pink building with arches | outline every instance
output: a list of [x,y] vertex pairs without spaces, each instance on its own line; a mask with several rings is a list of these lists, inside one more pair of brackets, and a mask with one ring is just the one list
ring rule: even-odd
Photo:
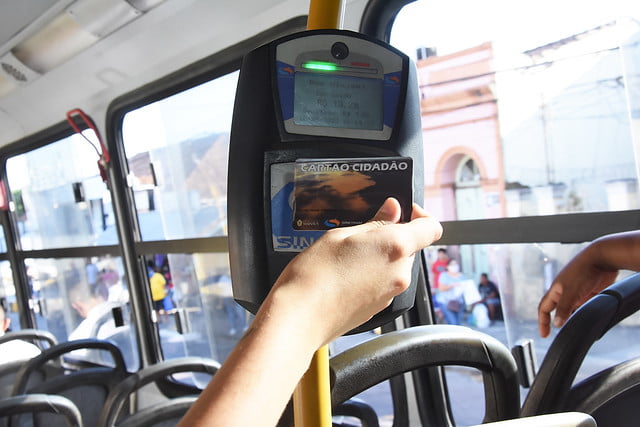
[[425,185],[425,207],[437,217],[444,221],[453,220],[506,217],[505,182],[497,103],[495,92],[495,76],[492,65],[493,55],[491,43],[484,44],[445,56],[433,56],[417,60],[418,75],[420,87],[424,149]]

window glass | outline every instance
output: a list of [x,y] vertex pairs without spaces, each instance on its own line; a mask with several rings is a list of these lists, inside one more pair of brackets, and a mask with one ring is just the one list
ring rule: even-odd
[[[625,88],[627,92],[629,105],[631,127],[637,153],[637,149],[640,142],[640,61],[636,58],[640,58],[640,33],[636,33],[621,45],[622,57],[624,69],[624,76]],[[638,16],[636,14],[635,18],[637,23]]]
[[[138,354],[134,328],[130,321],[129,294],[120,257],[104,257],[56,259],[25,259],[32,295],[31,304],[35,311],[38,329],[48,330],[61,342],[78,339],[93,338],[109,340],[115,343],[121,350],[129,371],[139,368]],[[74,350],[73,357],[104,363],[103,359],[95,360],[99,355]]]
[[199,254],[158,254],[146,257],[149,281],[154,307],[158,322],[164,359],[168,359],[187,356],[196,356],[212,358],[222,363],[250,324],[251,316],[233,298],[227,254]]
[[[8,330],[13,331],[20,330],[21,328],[16,298],[16,294],[13,279],[11,266],[9,261],[0,261],[0,296],[4,301],[3,307],[5,308],[6,312],[4,313],[5,317],[9,319]],[[0,329],[4,326],[0,323]],[[4,331],[0,330],[1,335]]]
[[4,230],[1,226],[0,229],[0,252],[7,252],[7,246],[5,238]]
[[93,147],[79,135],[74,135],[48,145],[8,159],[7,164],[8,185],[11,193],[11,210],[20,238],[21,247],[25,250],[112,244],[118,243],[110,196],[107,186],[102,181],[97,164],[97,155]]
[[125,115],[123,123],[123,138],[129,170],[129,183],[134,192],[135,203],[143,240],[158,240],[216,236],[226,235],[226,191],[228,146],[232,112],[238,73],[234,72],[188,90],[129,112]]
[[[478,288],[477,298],[487,295],[479,288],[482,273],[486,273],[488,281],[494,284],[498,292],[491,297],[496,300],[485,304],[475,304],[463,297],[464,305],[460,323],[493,336],[509,348],[523,340],[532,340],[535,356],[539,367],[557,331],[554,327],[550,338],[539,338],[537,324],[537,309],[539,301],[551,284],[553,279],[563,266],[583,248],[585,244],[569,244],[546,243],[542,244],[512,244],[466,245],[428,248],[428,263],[432,271],[438,267],[438,249],[445,249],[448,257],[457,261],[463,279],[471,280],[472,286]],[[591,348],[576,377],[577,382],[605,368],[633,357],[640,351],[640,346],[635,339],[629,339],[640,334],[640,313],[636,313],[612,329]],[[463,384],[481,380],[477,371],[453,368],[447,370],[453,411],[457,423],[464,425],[479,423],[484,410],[483,387],[473,388]],[[444,315],[447,307],[438,306],[438,291],[434,290],[436,310],[439,323],[450,323]],[[444,272],[439,275],[439,284],[443,283]],[[621,272],[619,278],[625,277],[629,272]],[[490,310],[490,304],[495,304],[494,310]],[[522,389],[522,398],[528,390]]]
[[[638,79],[634,64],[639,63],[640,11],[632,2],[621,0],[585,4],[574,0],[561,4],[547,0],[532,7],[522,7],[520,3],[501,0],[484,1],[458,0],[446,2],[417,1],[403,8],[394,23],[391,42],[416,60],[420,88],[425,162],[425,206],[441,220],[489,218],[635,209],[639,208],[637,173],[633,142],[634,131],[638,142]],[[457,171],[465,172],[471,159],[478,179],[461,181]]]
[[449,366],[445,368],[445,375],[447,383],[451,406],[451,411],[454,421],[454,425],[479,425],[483,422],[485,411],[485,402],[482,372],[476,369],[462,366]]

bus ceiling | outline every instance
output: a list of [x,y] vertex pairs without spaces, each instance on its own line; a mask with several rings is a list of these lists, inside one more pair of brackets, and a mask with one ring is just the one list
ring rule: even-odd
[[[225,0],[221,1],[197,0],[186,2],[178,0],[27,0],[20,2],[0,2],[0,147],[63,121],[65,111],[80,107],[96,118],[100,128],[110,102],[119,96],[161,78],[285,21],[308,14],[309,0]],[[385,17],[378,11],[386,10],[378,0],[344,0],[344,28],[358,30],[361,26],[360,20],[366,9],[370,22]],[[392,9],[398,9],[403,1],[392,1]],[[238,28],[237,21],[247,24]]]

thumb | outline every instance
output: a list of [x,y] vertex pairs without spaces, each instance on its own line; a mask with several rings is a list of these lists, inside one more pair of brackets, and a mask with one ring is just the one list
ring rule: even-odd
[[401,215],[401,208],[399,202],[394,198],[390,198],[392,197],[386,199],[382,205],[372,219],[372,221],[379,221],[386,222],[395,223],[399,222]]
[[329,231],[333,233],[339,233],[344,238],[357,233],[367,232],[369,230],[377,229],[387,224],[395,224],[399,222],[401,215],[401,208],[399,202],[394,198],[389,197],[385,200],[372,219],[362,224],[347,227],[337,228]]

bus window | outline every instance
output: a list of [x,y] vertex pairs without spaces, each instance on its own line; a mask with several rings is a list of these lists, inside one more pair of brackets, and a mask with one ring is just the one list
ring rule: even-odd
[[4,230],[1,226],[0,228],[0,253],[6,253],[7,251],[7,246],[4,233]]
[[4,314],[10,319],[10,330],[15,331],[21,329],[16,299],[16,295],[11,266],[9,261],[0,261],[0,298],[3,298],[6,302],[6,306],[7,312]]
[[[142,242],[139,250],[145,254],[145,262],[164,358],[169,359],[184,356],[210,357],[222,362],[239,339],[250,321],[246,312],[233,300],[226,243],[226,196],[228,147],[234,96],[238,73],[234,72],[129,112],[124,116],[122,132],[129,173],[128,180],[132,190]],[[176,253],[152,254],[145,252],[145,242],[201,238],[212,238],[211,252],[182,253],[174,246]]]
[[[118,345],[122,352],[129,370],[136,370],[139,365],[135,332],[131,326],[129,308],[129,294],[120,257],[103,257],[51,259],[37,259],[29,258],[25,260],[32,296],[31,302],[34,307],[38,328],[51,332],[59,342],[78,339],[93,338],[108,340]],[[93,360],[94,354],[85,354],[80,351],[74,351],[72,357],[99,362],[103,360]]]
[[251,319],[250,314],[233,300],[227,254],[209,253],[190,254],[156,254],[146,257],[147,273],[162,344],[163,356],[167,359],[188,356],[208,357],[223,362],[249,325]]
[[56,142],[11,158],[7,159],[7,177],[12,200],[12,213],[20,238],[21,249],[28,250],[116,244],[118,242],[109,191],[101,179],[97,165],[97,154],[88,142],[78,135],[73,135]]
[[126,114],[123,121],[123,138],[129,172],[128,180],[133,189],[137,214],[143,241],[162,240],[226,235],[226,202],[227,158],[232,109],[238,73],[234,72],[175,95],[134,110]]
[[[639,14],[628,2],[618,1],[594,4],[585,9],[576,2],[559,9],[555,6],[518,9],[513,3],[500,1],[483,2],[459,1],[437,3],[421,1],[406,6],[396,18],[391,42],[416,59],[421,91],[425,164],[425,205],[441,220],[477,219],[582,212],[631,210],[639,208],[638,185],[629,110],[629,85],[625,84],[625,64],[637,63],[637,39],[640,33],[638,21],[623,18]],[[457,25],[452,25],[449,18],[456,9],[467,11]],[[553,17],[546,12],[553,9]]]
[[[35,327],[52,333],[59,342],[84,338],[110,339],[120,345],[129,369],[135,369],[139,366],[137,344],[129,320],[129,296],[121,260],[113,246],[118,242],[109,190],[101,178],[97,164],[97,155],[91,144],[79,135],[73,135],[27,152],[7,158],[7,181],[11,198],[11,217],[19,238],[16,250],[23,259],[28,283],[22,284],[27,295],[30,309],[35,317]],[[92,359],[93,355],[74,351],[74,357]],[[87,256],[79,258],[77,248],[86,248]],[[39,258],[38,250],[47,250],[46,258]],[[112,309],[117,309],[117,325]]]
[[[7,312],[4,314],[10,319],[10,330],[20,330],[20,325],[16,301],[16,293],[13,280],[11,265],[9,261],[0,261],[0,298],[3,298],[6,303],[6,307]],[[4,229],[0,226],[0,253],[6,253],[6,242],[4,238]],[[0,334],[2,334],[1,329]]]
[[[583,244],[535,243],[531,244],[451,245],[445,248],[449,257],[460,261],[461,271],[465,278],[472,280],[475,286],[479,285],[482,273],[486,273],[489,279],[497,286],[499,293],[499,310],[496,317],[481,326],[475,311],[468,304],[461,324],[477,329],[494,337],[510,348],[522,340],[531,340],[538,364],[542,361],[557,331],[553,329],[550,338],[540,338],[538,334],[537,317],[538,303],[560,269],[583,248]],[[640,351],[640,347],[632,337],[640,333],[640,314],[636,313],[611,330],[592,347],[576,377],[579,381],[614,364],[631,358]],[[467,424],[481,422],[475,419],[467,419],[465,413],[478,414],[483,412],[483,392],[481,387],[473,388],[469,386],[478,375],[472,370],[464,370],[457,368],[446,368],[452,403],[452,409],[458,423]],[[430,247],[429,252],[429,266],[436,262],[438,247]],[[619,274],[618,281],[631,273],[624,271]],[[526,396],[526,390],[522,391],[522,397]],[[483,308],[485,317],[489,312]],[[465,391],[458,394],[454,390]]]
[[[633,214],[640,207],[638,178],[637,143],[640,139],[637,109],[640,101],[637,73],[640,10],[623,0],[588,5],[570,0],[559,5],[546,0],[532,7],[501,0],[481,2],[462,0],[435,3],[422,0],[404,6],[394,21],[390,42],[415,60],[420,88],[425,167],[425,207],[445,224],[444,243],[428,249],[429,268],[436,263],[438,247],[446,250],[449,257],[458,261],[463,275],[478,287],[483,272],[499,288],[499,311],[491,319],[481,305],[467,304],[461,323],[490,334],[510,347],[523,339],[531,339],[540,363],[552,339],[539,339],[537,328],[537,304],[557,272],[585,243],[609,231],[617,221],[606,216]],[[468,369],[446,368],[453,417],[458,424],[478,424],[482,419],[465,414],[483,414],[482,388],[471,388],[475,374]],[[638,319],[633,315],[596,344],[577,376],[579,380],[634,353],[627,346],[611,345],[611,341],[637,335]],[[584,217],[592,226],[574,227],[577,233],[569,237],[561,223],[571,227],[571,219],[559,222],[562,217]],[[470,238],[461,230],[469,223],[477,224],[478,234]],[[434,310],[439,322],[445,322],[442,306]],[[500,230],[500,237],[481,230],[485,228]],[[431,273],[432,295],[438,292]]]

